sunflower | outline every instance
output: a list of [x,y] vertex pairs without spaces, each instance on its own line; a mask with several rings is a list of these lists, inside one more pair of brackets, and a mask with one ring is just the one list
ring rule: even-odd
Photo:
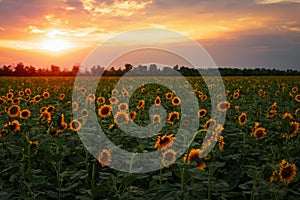
[[134,121],[134,120],[136,116],[137,115],[135,111],[131,111],[129,114],[131,120]]
[[0,105],[4,105],[6,102],[7,101],[3,98],[0,98]]
[[22,97],[23,95],[24,97],[24,91],[20,91],[19,90],[18,95]]
[[109,105],[103,105],[102,107],[98,109],[98,113],[100,117],[105,118],[111,115],[112,107]]
[[167,100],[171,100],[173,96],[173,93],[172,92],[168,92],[167,94],[166,92],[166,98]]
[[33,99],[34,101],[35,102],[40,102],[42,100],[40,95],[36,95],[36,97],[35,95]]
[[200,109],[198,112],[198,117],[200,118],[204,118],[205,117],[207,113],[206,109]]
[[234,108],[235,111],[239,111],[239,106],[236,105]]
[[46,99],[50,97],[49,91],[48,93],[47,91],[43,93],[43,97]]
[[158,95],[154,101],[154,104],[157,106],[159,106],[161,102],[160,96],[159,98]]
[[46,111],[52,113],[54,111],[55,107],[53,106],[48,106],[46,109]]
[[179,112],[174,111],[174,112],[169,113],[168,119],[168,123],[172,125],[175,123],[175,120],[179,120],[180,116]]
[[229,109],[230,107],[230,103],[227,101],[223,102],[219,102],[217,106],[218,110],[223,111],[223,112]]
[[119,112],[120,111],[125,112],[128,108],[128,104],[126,103],[122,103],[118,105]]
[[11,92],[9,92],[9,94],[8,92],[6,96],[8,100],[9,99],[12,100],[12,99],[14,96],[15,95]]
[[71,130],[73,131],[77,131],[80,130],[81,126],[82,126],[79,120],[75,119],[71,121],[69,125]]
[[161,162],[164,167],[169,168],[170,165],[176,161],[176,152],[174,150],[170,149],[166,150],[166,151],[162,153],[162,160]]
[[26,95],[30,96],[32,93],[30,88],[26,88],[25,91]]
[[295,100],[300,103],[300,94],[298,94],[295,96]]
[[274,118],[277,112],[278,111],[274,109],[270,109],[272,110],[268,110],[270,111],[268,112],[266,117],[269,118]]
[[63,92],[61,95],[60,93],[59,99],[62,100],[65,98],[65,94]]
[[8,115],[11,117],[17,117],[18,116],[20,111],[20,107],[18,105],[14,105],[10,107],[9,107],[7,111]]
[[88,115],[88,111],[86,109],[82,109],[81,112],[81,116],[83,117],[87,117]]
[[298,87],[296,86],[292,88],[292,92],[294,93],[298,92]]
[[113,105],[117,104],[119,100],[115,97],[111,97],[109,100],[111,105]]
[[180,98],[178,97],[174,97],[172,100],[172,105],[175,106],[179,106],[181,102]]
[[98,155],[98,159],[97,159],[101,166],[104,167],[110,164],[112,160],[111,159],[111,152],[107,149],[106,149],[102,150],[102,152]]
[[16,98],[12,100],[12,104],[16,105],[20,104],[22,98]]
[[29,141],[30,146],[36,147],[40,144],[39,143],[38,141]]
[[279,177],[281,182],[285,183],[289,183],[293,180],[296,175],[296,170],[297,172],[296,166],[295,164],[291,164],[287,162],[287,163],[281,166],[279,172]]
[[271,110],[276,110],[277,106],[277,104],[278,103],[274,102],[271,107]]
[[223,136],[220,136],[218,142],[218,147],[221,152],[224,148],[224,143],[225,145],[224,138]]
[[78,111],[78,107],[79,107],[77,102],[72,102],[72,108],[74,112]]
[[146,92],[146,89],[145,88],[141,88],[141,92],[144,93]]
[[145,101],[146,100],[139,100],[137,107],[137,109],[141,110],[144,109]]
[[167,148],[172,146],[175,138],[174,139],[174,134],[170,134],[168,135],[166,134],[162,136],[158,136],[158,137],[154,146],[154,148],[158,149],[159,150],[163,150]]
[[119,93],[117,89],[113,89],[112,92],[113,95],[118,95],[118,93]]
[[114,122],[118,124],[125,124],[129,122],[129,118],[127,113],[121,112],[117,112],[115,116],[114,117]]
[[31,113],[29,110],[25,109],[26,110],[22,110],[20,113],[20,118],[22,119],[26,119],[30,117]]
[[201,98],[201,101],[204,102],[208,99],[207,95],[203,95]]
[[[298,116],[300,116],[300,109],[298,107],[295,111],[295,115]],[[1,102],[0,104],[1,106]]]
[[97,99],[97,103],[100,104],[104,104],[105,102],[105,98],[103,97],[98,97]]
[[237,92],[235,92],[233,96],[234,99],[237,99],[238,98],[240,94]]
[[42,113],[46,111],[47,109],[47,107],[41,107],[40,109],[40,113]]
[[87,98],[89,102],[91,102],[95,101],[96,98],[94,94],[89,94]]
[[246,113],[243,112],[238,118],[239,122],[240,125],[244,125],[247,121],[247,117]]
[[19,121],[15,120],[14,121],[6,123],[6,124],[3,126],[8,128],[13,132],[18,132],[16,131],[20,130],[21,123],[20,125]]
[[204,170],[206,167],[206,163],[205,162],[201,160],[202,161],[197,161],[196,169],[197,167],[197,169]]
[[256,128],[253,133],[254,137],[255,135],[256,140],[260,140],[264,138],[266,134],[266,129],[261,127],[257,128]]
[[8,134],[8,130],[6,129],[0,129],[0,138],[7,135]]
[[282,118],[284,119],[289,118],[287,119],[292,119],[293,118],[292,114],[291,114],[287,112],[285,113],[284,113]]
[[291,130],[289,133],[284,135],[285,138],[290,139],[290,138],[295,136],[297,133],[299,129],[299,123],[297,122],[290,122],[290,126]]
[[154,114],[156,115],[153,115],[152,121],[155,123],[160,123],[161,121],[160,115]]
[[277,180],[279,176],[279,174],[277,170],[273,171],[272,175],[270,177],[270,183],[277,181]]
[[210,126],[211,127],[214,127],[216,124],[216,120],[212,119],[208,119],[210,120],[207,120],[203,128],[203,129],[208,130]]
[[191,151],[189,153],[188,157],[188,161],[189,163],[195,161],[199,161],[200,160],[199,156],[201,152],[201,150],[199,149],[191,149]]
[[46,111],[42,112],[40,116],[42,122],[43,121],[47,121],[49,124],[51,121],[51,113]]

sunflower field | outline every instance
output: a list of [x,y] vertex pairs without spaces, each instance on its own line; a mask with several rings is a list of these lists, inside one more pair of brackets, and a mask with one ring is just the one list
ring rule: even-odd
[[[221,124],[211,116],[211,104],[209,89],[201,77],[185,77],[194,90],[189,94],[195,96],[198,102],[197,117],[198,128],[187,150],[181,155],[173,148],[176,141],[176,134],[181,126],[188,127],[191,119],[183,119],[181,105],[184,100],[176,95],[177,88],[185,89],[184,85],[177,85],[176,78],[166,77],[172,87],[155,84],[143,84],[133,93],[128,104],[115,96],[127,96],[131,85],[127,85],[121,90],[114,89],[119,77],[101,77],[96,92],[91,93],[87,85],[74,86],[75,77],[0,77],[0,199],[171,199],[300,199],[300,138],[299,134],[300,112],[300,77],[222,77],[225,87],[224,96],[226,100],[217,104],[217,109],[225,113],[225,123]],[[161,169],[145,173],[132,173],[114,169],[109,165],[119,161],[110,148],[97,149],[97,156],[93,156],[83,143],[77,132],[90,123],[89,116],[97,115],[97,120],[106,136],[114,144],[120,148],[129,152],[140,153],[158,151],[162,153]],[[139,138],[122,131],[118,124],[134,123],[140,127],[145,127],[149,124],[157,124],[159,133],[147,138]],[[202,151],[201,146],[210,127],[214,130],[212,137],[216,143],[211,151],[203,157],[199,157]],[[155,106],[161,106],[166,110],[165,114],[149,113]],[[74,91],[78,93],[76,99],[72,98]],[[132,79],[147,79],[143,77],[134,77]]]

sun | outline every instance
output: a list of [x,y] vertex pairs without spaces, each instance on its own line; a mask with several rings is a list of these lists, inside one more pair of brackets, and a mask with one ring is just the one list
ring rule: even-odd
[[72,47],[72,46],[68,41],[61,39],[55,38],[51,38],[46,40],[42,43],[41,49],[44,50],[55,52],[56,52],[68,49]]

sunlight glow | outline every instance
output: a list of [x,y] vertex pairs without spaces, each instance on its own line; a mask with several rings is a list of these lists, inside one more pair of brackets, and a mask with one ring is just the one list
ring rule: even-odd
[[71,48],[73,46],[70,43],[65,40],[62,39],[52,38],[51,39],[45,40],[42,45],[41,48],[42,50],[55,51],[55,52],[60,51]]

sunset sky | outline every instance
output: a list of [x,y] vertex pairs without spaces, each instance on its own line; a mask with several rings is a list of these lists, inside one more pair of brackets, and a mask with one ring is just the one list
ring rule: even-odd
[[197,41],[206,49],[218,66],[247,67],[247,68],[258,67],[300,69],[300,0],[208,0],[138,0],[134,1],[112,0],[105,1],[100,0],[0,0],[0,66],[7,65],[13,65],[20,61],[27,65],[32,65],[37,68],[46,67],[54,64],[66,69],[82,62],[89,52],[103,41],[121,32],[143,27],[157,27],[166,28],[180,32]]

